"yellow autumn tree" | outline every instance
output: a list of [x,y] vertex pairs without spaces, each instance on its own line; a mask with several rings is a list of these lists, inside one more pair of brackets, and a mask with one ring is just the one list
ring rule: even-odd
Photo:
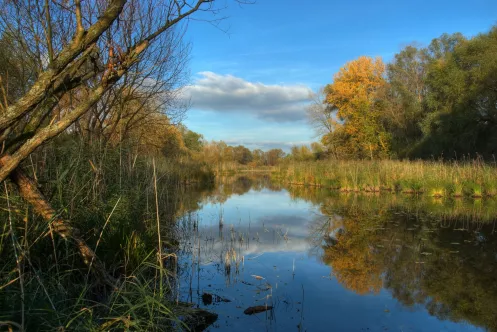
[[363,56],[346,64],[334,76],[334,82],[325,88],[326,98],[326,103],[338,109],[337,115],[341,122],[337,129],[323,138],[323,142],[337,141],[332,135],[340,135],[339,140],[350,156],[361,158],[367,157],[371,158],[387,156],[389,149],[389,135],[382,123],[382,113],[384,108],[382,95],[386,90],[387,83],[384,77],[385,65],[381,59]]

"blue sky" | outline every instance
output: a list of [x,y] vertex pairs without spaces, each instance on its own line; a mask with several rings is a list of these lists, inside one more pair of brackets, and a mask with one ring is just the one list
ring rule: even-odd
[[225,8],[217,17],[227,17],[217,27],[201,20],[189,21],[186,39],[192,43],[190,67],[191,73],[191,86],[186,90],[192,104],[185,123],[189,128],[204,135],[206,140],[223,140],[232,145],[243,144],[250,148],[261,148],[265,150],[275,147],[287,150],[294,144],[303,144],[316,140],[315,133],[305,120],[305,105],[309,90],[315,90],[331,82],[333,74],[345,63],[362,55],[380,56],[387,62],[403,47],[414,42],[423,46],[443,33],[460,32],[467,36],[487,31],[493,24],[497,24],[497,0],[420,0],[416,1],[372,0],[257,0],[255,4],[239,6],[234,0],[217,0]]

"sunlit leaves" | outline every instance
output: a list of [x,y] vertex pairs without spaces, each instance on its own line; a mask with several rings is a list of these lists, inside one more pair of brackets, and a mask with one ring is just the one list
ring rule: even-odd
[[[346,151],[354,157],[371,158],[378,156],[386,156],[390,148],[390,136],[383,126],[381,117],[383,110],[382,96],[385,92],[387,85],[384,75],[386,67],[380,58],[361,57],[346,64],[334,77],[334,82],[325,88],[326,96],[326,103],[337,108],[337,116],[342,122],[341,128],[336,130],[343,140],[338,143],[346,146]],[[332,141],[333,137],[324,138],[324,143]],[[333,136],[335,132],[327,134]]]

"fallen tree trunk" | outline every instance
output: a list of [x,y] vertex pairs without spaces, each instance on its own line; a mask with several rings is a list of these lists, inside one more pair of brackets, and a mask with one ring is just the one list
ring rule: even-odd
[[[93,251],[80,236],[78,229],[70,225],[56,214],[56,212],[38,188],[36,182],[30,178],[18,167],[9,174],[10,179],[17,187],[22,198],[29,203],[33,207],[35,212],[41,216],[45,221],[51,225],[51,230],[65,239],[72,241],[75,245],[84,261],[102,282],[114,288],[116,287],[116,280],[108,274],[103,265]],[[0,160],[0,168],[9,160],[10,156],[3,156]]]

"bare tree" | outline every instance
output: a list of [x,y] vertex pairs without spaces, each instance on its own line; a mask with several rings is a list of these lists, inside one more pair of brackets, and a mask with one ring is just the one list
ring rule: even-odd
[[326,103],[325,99],[326,95],[323,87],[316,93],[311,93],[310,97],[311,103],[307,108],[306,111],[309,124],[313,127],[316,132],[317,136],[322,136],[331,133],[335,130],[337,123],[336,119],[336,115],[337,109],[331,105]]
[[[105,144],[118,135],[120,140],[128,138],[129,132],[140,126],[145,126],[151,121],[156,121],[160,113],[168,118],[168,123],[173,124],[179,123],[183,119],[187,106],[179,97],[181,93],[181,87],[186,84],[188,73],[186,69],[190,47],[183,42],[184,26],[171,29],[150,46],[139,61],[125,74],[121,80],[107,91],[97,104],[78,121],[78,127],[87,139],[103,139]],[[119,34],[120,44],[126,44],[132,37],[133,32],[137,30],[136,25],[141,22],[133,17],[137,14],[128,10],[126,20],[121,21]]]
[[[20,165],[33,151],[49,140],[66,130],[83,116],[91,111],[89,118],[85,119],[91,131],[98,127],[101,132],[112,132],[114,124],[124,121],[129,126],[137,116],[141,116],[144,112],[137,112],[124,120],[122,116],[122,104],[127,102],[126,96],[133,96],[137,100],[146,100],[152,95],[161,96],[155,100],[172,101],[171,96],[164,95],[177,82],[184,62],[173,59],[180,45],[176,41],[185,27],[184,22],[199,14],[201,19],[205,19],[207,14],[217,14],[220,9],[216,0],[77,0],[70,1],[53,0],[0,0],[0,27],[2,35],[15,39],[25,54],[36,62],[37,73],[30,88],[14,99],[9,100],[5,93],[1,104],[0,127],[0,143],[2,147],[0,158],[0,182],[9,177],[20,189],[21,195],[48,221],[54,217],[53,211],[31,180],[23,175]],[[85,260],[94,260],[91,251],[64,222],[60,220],[59,234],[73,239],[77,244]],[[165,65],[159,72],[161,77],[155,75],[158,63]]]
[[[15,148],[8,150],[9,154],[4,156],[0,174],[0,180],[4,180],[27,156],[43,143],[62,132],[98,103],[107,92],[114,86],[135,66],[143,60],[146,53],[162,37],[167,36],[173,28],[195,13],[201,11],[216,12],[215,0],[149,1],[127,0],[87,1],[84,9],[80,0],[74,0],[72,7],[64,7],[62,2],[56,6],[51,6],[52,2],[46,2],[39,14],[34,17],[27,33],[20,31],[25,40],[35,40],[25,46],[40,59],[40,65],[48,56],[47,64],[30,90],[13,104],[8,106],[0,118],[1,143],[4,143],[8,135],[19,122],[27,118],[31,121],[37,121],[28,127],[37,128],[31,132],[29,139],[18,141]],[[31,6],[39,7],[41,2],[32,0],[16,1],[3,0],[3,5],[6,9],[2,19],[4,27],[11,30],[23,28],[19,16],[31,12]],[[55,120],[51,116],[62,98],[67,93],[73,91],[89,80],[93,80],[80,103],[69,109],[59,110]],[[56,40],[51,17],[58,17],[63,30],[74,30],[72,40],[66,41],[63,33]],[[104,66],[92,65],[96,58],[100,59]],[[43,32],[46,42],[42,44],[39,36]],[[75,17],[65,21],[64,17]],[[121,25],[128,26],[122,30]],[[10,18],[9,14],[17,14]]]
[[307,107],[306,111],[309,124],[313,127],[317,135],[322,138],[326,138],[326,146],[329,155],[337,158],[336,146],[334,137],[333,136],[333,132],[340,126],[336,116],[338,109],[326,102],[326,93],[324,88],[322,88],[316,93],[312,93],[310,97],[312,103]]

